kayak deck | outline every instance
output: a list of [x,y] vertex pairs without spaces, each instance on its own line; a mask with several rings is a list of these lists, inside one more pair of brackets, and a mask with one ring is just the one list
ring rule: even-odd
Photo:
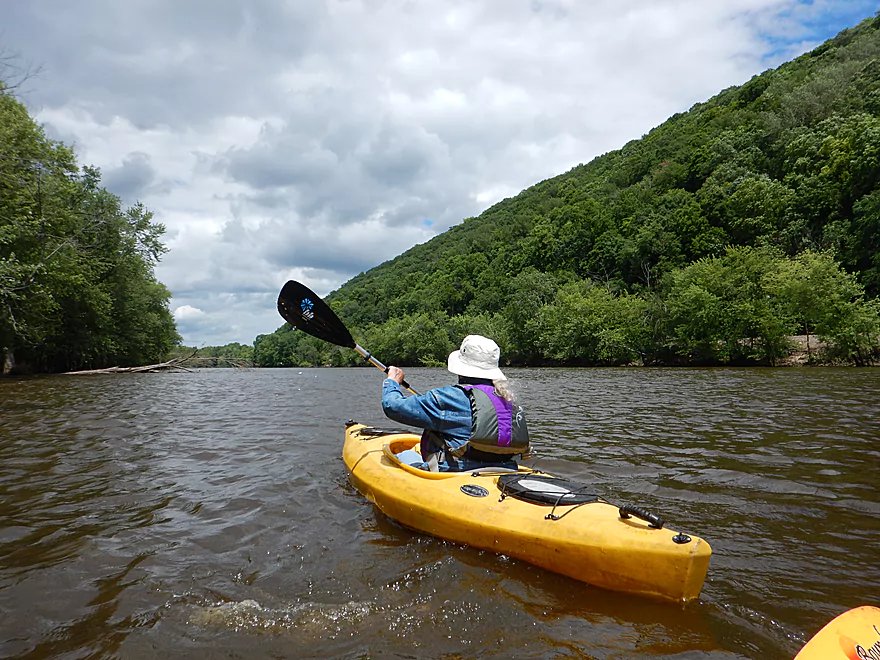
[[880,658],[880,608],[868,605],[851,609],[837,616],[812,637],[793,660],[852,660]]
[[[407,527],[448,540],[510,556],[601,588],[683,602],[699,597],[712,552],[708,543],[700,538],[681,535],[670,529],[652,527],[641,519],[621,517],[619,508],[601,501],[580,505],[557,505],[553,519],[547,516],[552,507],[501,496],[498,471],[430,473],[401,463],[394,454],[417,445],[420,436],[406,432],[374,436],[366,426],[356,423],[347,428],[343,457],[355,487],[389,517]],[[520,472],[526,474],[533,472],[521,466]]]

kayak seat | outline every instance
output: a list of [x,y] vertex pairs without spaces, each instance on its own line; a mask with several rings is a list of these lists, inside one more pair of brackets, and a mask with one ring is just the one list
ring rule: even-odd
[[425,479],[442,479],[451,478],[465,474],[458,472],[433,472],[414,467],[400,460],[397,455],[407,450],[411,450],[418,445],[420,438],[414,435],[407,438],[396,439],[383,444],[383,450],[384,458],[409,473]]
[[413,434],[409,437],[391,440],[387,445],[393,454],[399,454],[408,450],[414,450],[419,445],[420,437]]
[[409,449],[396,453],[397,458],[401,463],[422,469],[421,465],[425,463],[422,456],[419,451],[413,448],[414,449]]

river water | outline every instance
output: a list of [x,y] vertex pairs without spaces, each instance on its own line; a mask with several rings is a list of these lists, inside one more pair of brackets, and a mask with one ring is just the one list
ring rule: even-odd
[[[381,372],[363,369],[206,370],[194,373],[40,377],[0,381],[0,658],[525,658],[787,660],[829,619],[852,606],[880,603],[880,370],[813,368],[765,369],[511,369],[509,375],[528,412],[538,468],[591,484],[610,502],[636,503],[665,518],[669,527],[705,537],[714,551],[701,599],[684,607],[596,589],[527,564],[405,530],[386,518],[349,485],[340,452],[346,419],[387,426],[379,406]],[[406,379],[420,391],[452,381],[443,369],[411,369]]]

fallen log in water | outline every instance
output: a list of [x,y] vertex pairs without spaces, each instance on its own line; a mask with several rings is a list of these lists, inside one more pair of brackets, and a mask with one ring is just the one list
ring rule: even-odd
[[194,356],[195,352],[188,356],[183,358],[178,357],[161,363],[134,367],[121,367],[117,366],[101,369],[99,369],[65,372],[61,375],[77,375],[100,374],[127,373],[142,373],[157,372],[169,370],[181,370],[191,372],[193,371],[182,364]]
[[62,375],[114,374],[119,373],[152,373],[178,370],[192,373],[197,366],[215,366],[219,363],[226,363],[235,368],[248,368],[254,366],[245,360],[211,357],[196,357],[198,349],[188,356],[174,358],[165,362],[149,365],[133,367],[122,367],[116,366],[107,368],[66,372]]

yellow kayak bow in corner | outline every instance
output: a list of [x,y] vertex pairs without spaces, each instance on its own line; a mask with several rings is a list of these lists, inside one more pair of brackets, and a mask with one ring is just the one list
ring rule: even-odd
[[564,504],[562,495],[554,506],[538,504],[508,495],[506,486],[525,480],[553,484],[553,478],[523,467],[511,475],[489,469],[472,472],[427,472],[401,463],[395,455],[418,444],[419,436],[408,432],[383,434],[361,424],[350,423],[346,432],[343,455],[353,485],[387,516],[409,528],[458,543],[510,556],[598,587],[686,603],[698,597],[706,575],[711,554],[710,545],[702,539],[663,528],[663,522],[635,507],[620,508],[598,500],[583,504]]
[[866,605],[846,611],[835,618],[824,627],[803,647],[794,660],[880,660],[880,608]]

